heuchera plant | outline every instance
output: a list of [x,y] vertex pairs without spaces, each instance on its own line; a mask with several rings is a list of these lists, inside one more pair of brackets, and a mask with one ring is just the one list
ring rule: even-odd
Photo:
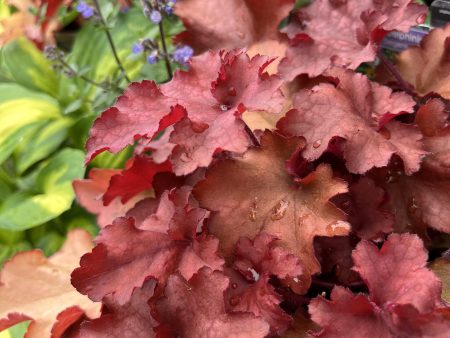
[[[316,0],[309,6],[291,14],[287,25],[279,33],[278,24],[293,9],[293,0],[238,0],[222,1],[179,0],[174,9],[188,29],[175,39],[192,47],[199,54],[190,60],[188,70],[176,71],[172,80],[159,86],[150,80],[132,84],[94,123],[87,144],[87,163],[104,150],[116,153],[133,144],[136,152],[123,170],[92,169],[87,179],[73,182],[79,202],[96,215],[101,229],[92,251],[82,256],[79,266],[71,274],[71,283],[81,294],[102,305],[101,315],[84,298],[61,302],[68,308],[45,316],[45,332],[33,323],[42,323],[42,314],[18,306],[0,309],[0,329],[31,318],[28,337],[61,337],[253,337],[450,337],[450,309],[448,305],[448,274],[450,268],[445,253],[435,268],[442,281],[427,266],[428,261],[441,255],[450,225],[450,133],[446,103],[450,91],[449,27],[433,30],[420,45],[400,54],[398,67],[386,62],[377,83],[354,70],[363,62],[375,61],[381,39],[391,30],[405,31],[423,20],[427,8],[409,0]],[[1,276],[0,294],[14,288],[14,273],[26,262],[24,253],[7,263]],[[32,252],[41,265],[53,263]],[[41,282],[51,289],[49,280]]]

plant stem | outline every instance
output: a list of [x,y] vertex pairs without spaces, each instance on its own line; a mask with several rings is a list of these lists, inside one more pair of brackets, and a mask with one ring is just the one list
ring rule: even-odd
[[163,50],[164,54],[164,59],[166,68],[169,78],[169,80],[172,79],[172,70],[170,62],[166,44],[165,39],[165,34],[163,26],[163,21],[159,22],[159,29],[161,40]]
[[405,81],[397,69],[386,57],[381,50],[378,52],[378,56],[381,62],[393,76],[400,85],[404,91],[414,97],[416,96],[413,90],[412,89],[410,84]]
[[250,128],[246,125],[245,126],[245,130],[252,142],[254,146],[259,147],[260,147],[260,143]]
[[[58,60],[60,61],[62,65],[77,77],[85,81],[86,82],[103,89],[107,91],[110,87],[102,83],[97,82],[81,74],[78,74],[67,62],[62,59]],[[116,86],[117,85],[112,85],[115,90],[120,92],[122,90],[121,88]]]
[[102,24],[103,28],[104,29],[111,49],[116,62],[123,75],[128,82],[132,82],[128,76],[124,67],[119,58],[109,29],[105,20],[101,12],[100,7],[98,0],[93,0],[95,6],[97,11],[98,16]]

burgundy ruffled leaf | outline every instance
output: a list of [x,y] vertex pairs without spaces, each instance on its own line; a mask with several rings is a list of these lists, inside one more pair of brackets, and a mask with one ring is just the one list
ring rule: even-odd
[[390,120],[394,117],[406,113],[412,113],[415,103],[413,99],[407,95],[399,92],[393,93],[390,88],[371,82],[366,76],[349,71],[340,70],[335,68],[329,73],[337,78],[339,82],[336,86],[329,83],[323,83],[309,90],[300,91],[294,99],[294,109],[287,113],[286,117],[280,120],[277,126],[284,134],[306,137],[307,143],[303,155],[309,160],[315,160],[326,151],[330,141],[337,136],[346,140],[343,155],[346,161],[346,165],[350,172],[362,174],[374,167],[382,167],[387,165],[392,155],[396,154],[403,160],[406,174],[411,174],[419,170],[421,159],[426,152],[423,148],[421,141],[422,137],[417,127]]
[[367,177],[362,177],[355,183],[350,186],[349,190],[351,201],[351,206],[349,212],[349,220],[352,225],[352,229],[361,239],[375,239],[379,237],[384,233],[389,233],[393,231],[395,220],[394,215],[387,210],[380,207],[386,200],[385,191],[381,188],[376,186],[374,181]]
[[176,37],[176,42],[182,42],[193,47],[196,52],[200,53],[209,50],[215,50],[223,48],[230,49],[238,47],[247,47],[257,42],[279,39],[278,27],[282,20],[288,15],[294,4],[294,0],[211,0],[207,2],[200,0],[180,0],[175,7],[175,12],[182,21],[187,30]]
[[121,202],[120,198],[114,198],[106,207],[103,202],[103,197],[109,186],[111,178],[121,173],[121,170],[101,169],[94,168],[89,171],[88,178],[73,181],[73,186],[77,200],[85,209],[94,214],[97,215],[97,225],[102,228],[112,223],[117,217],[121,217],[125,215],[127,211],[134,207],[136,203],[146,197],[145,193],[138,194],[129,200],[125,204]]
[[437,230],[450,233],[450,215],[448,207],[450,200],[450,129],[447,122],[448,113],[441,102],[436,100],[431,100],[419,108],[416,118],[417,123],[424,136],[423,142],[425,150],[429,152],[423,161],[421,171],[411,176],[405,176],[394,167],[385,174],[380,176],[386,178],[384,184],[389,196],[389,205],[396,219],[396,231],[411,231],[419,233],[423,233],[425,227],[429,226]]
[[243,157],[225,160],[210,168],[207,172],[205,180],[196,185],[193,191],[201,206],[214,212],[209,223],[209,229],[219,240],[221,253],[226,259],[231,260],[234,248],[239,239],[244,236],[252,238],[264,231],[279,238],[279,245],[291,252],[299,258],[304,271],[303,293],[309,286],[309,280],[311,275],[321,270],[313,251],[313,240],[315,236],[347,235],[349,226],[342,211],[331,204],[328,200],[337,194],[347,192],[347,185],[342,181],[332,177],[332,169],[323,163],[305,178],[298,182],[288,173],[285,163],[293,153],[303,146],[303,140],[299,138],[287,139],[279,135],[266,131],[261,138],[261,147],[249,150]]
[[148,280],[143,284],[142,288],[135,288],[130,299],[127,303],[122,305],[118,304],[108,296],[104,301],[108,311],[95,320],[83,322],[80,332],[80,336],[84,338],[105,338],[109,337],[116,338],[150,338],[155,337],[152,329],[158,324],[151,315],[151,310],[149,305],[149,301],[154,294],[156,283],[154,280]]
[[353,265],[352,252],[358,241],[358,239],[352,236],[345,236],[323,237],[317,236],[314,241],[314,248],[315,254],[320,263],[321,269],[321,275],[319,278],[325,277],[327,281],[331,281],[343,285],[348,285],[352,283],[360,281],[359,274],[352,270]]
[[280,308],[280,304],[282,300],[282,296],[277,293],[272,285],[269,284],[269,275],[265,273],[261,275],[255,273],[256,280],[250,281],[237,272],[230,269],[226,269],[226,273],[230,279],[230,283],[228,288],[225,293],[226,310],[239,313],[244,312],[250,313],[265,320],[270,326],[271,333],[279,335],[286,331],[292,321],[292,317]]
[[245,125],[235,113],[247,108],[277,113],[281,110],[284,100],[280,88],[282,84],[281,79],[275,75],[270,76],[265,73],[268,58],[257,56],[251,59],[242,51],[233,51],[228,53],[220,52],[209,52],[191,59],[189,71],[177,71],[172,81],[158,87],[152,82],[133,83],[113,107],[105,111],[95,122],[86,145],[88,152],[88,161],[104,150],[117,152],[141,137],[153,138],[157,132],[172,125],[174,129],[170,135],[169,142],[175,145],[170,160],[177,175],[189,174],[199,167],[205,167],[210,164],[215,153],[221,151],[243,153],[251,143],[244,129]]
[[422,242],[418,236],[407,234],[401,235],[392,233],[381,249],[365,240],[359,243],[353,254],[355,269],[366,282],[370,292],[370,299],[381,306],[393,303],[401,305],[410,304],[423,313],[430,312],[440,304],[441,284],[438,278],[426,267],[427,259],[427,253]]
[[274,275],[282,279],[288,277],[297,277],[303,274],[303,270],[298,258],[287,250],[277,245],[277,237],[263,232],[257,235],[253,241],[245,237],[241,237],[236,246],[236,259],[234,263],[234,267],[246,276],[252,277],[251,268],[260,274]]
[[150,158],[142,156],[136,156],[133,160],[131,166],[120,173],[111,177],[108,188],[103,196],[103,202],[105,206],[109,205],[115,198],[120,197],[122,204],[126,204],[129,200],[144,191],[152,188],[153,179],[156,174],[162,172],[171,172],[172,168],[170,162],[164,162],[160,164],[157,164]]
[[331,293],[331,300],[327,300],[322,297],[319,297],[312,300],[309,306],[309,310],[312,320],[320,325],[323,329],[313,336],[328,338],[335,337],[359,338],[364,337],[385,337],[394,338],[390,333],[384,322],[370,301],[363,295],[354,295],[348,290],[340,286],[336,286]]
[[292,46],[287,50],[285,59],[280,63],[279,70],[283,77],[290,81],[300,74],[307,74],[311,77],[318,76],[331,66],[341,66],[355,70],[361,63],[374,60],[380,42],[386,31],[396,30],[405,31],[423,21],[427,10],[426,6],[419,5],[410,0],[401,0],[393,2],[389,0],[377,1],[370,0],[348,1],[316,0],[309,6],[301,10],[290,24],[283,30],[291,40]]
[[185,113],[184,109],[162,94],[160,88],[152,81],[143,81],[140,83],[132,83],[124,93],[124,94],[117,99],[115,105],[103,112],[101,116],[97,118],[90,132],[89,138],[86,144],[87,156],[86,162],[91,161],[95,156],[104,151],[108,150],[113,153],[119,152],[127,146],[132,145],[135,139],[141,136],[149,136],[151,137],[161,129],[159,124],[162,119],[169,120],[172,124],[184,117]]
[[450,332],[450,322],[447,310],[440,299],[441,285],[439,280],[426,266],[427,254],[421,240],[415,235],[406,234],[402,235],[392,233],[380,249],[375,245],[367,241],[360,242],[353,253],[353,257],[355,264],[355,270],[359,272],[369,288],[369,296],[352,294],[349,290],[336,285],[331,294],[331,300],[327,300],[322,297],[315,298],[310,302],[309,310],[314,321],[322,326],[322,330],[314,335],[321,337],[355,337],[375,336],[392,338],[397,337],[446,337]]
[[[117,304],[125,304],[129,299],[134,288],[140,287],[147,278],[154,278],[163,286],[169,275],[176,271],[180,271],[183,276],[188,279],[203,266],[208,266],[214,269],[221,269],[223,262],[216,254],[218,247],[218,240],[210,236],[204,234],[196,236],[197,227],[207,214],[205,210],[194,207],[189,208],[194,202],[189,200],[190,188],[185,187],[177,191],[172,189],[172,200],[167,200],[162,196],[159,207],[152,203],[148,209],[152,213],[148,215],[139,215],[144,221],[138,225],[145,230],[137,229],[134,218],[126,218],[118,219],[111,225],[102,230],[96,240],[97,245],[91,253],[84,256],[81,261],[80,267],[72,273],[72,282],[77,289],[91,298],[100,300],[107,295],[111,295]],[[144,223],[147,218],[152,218],[152,223]],[[134,215],[131,210],[128,215]],[[166,208],[164,212],[159,211]]]
[[185,280],[182,276],[175,274],[169,278],[165,291],[165,297],[155,304],[158,315],[157,320],[162,324],[155,329],[156,333],[169,332],[174,336],[182,336],[188,338],[207,337],[222,338],[220,337],[264,338],[269,332],[269,324],[263,320],[247,313],[229,314],[225,312],[224,293],[229,284],[229,279],[221,272],[203,268],[189,280]]

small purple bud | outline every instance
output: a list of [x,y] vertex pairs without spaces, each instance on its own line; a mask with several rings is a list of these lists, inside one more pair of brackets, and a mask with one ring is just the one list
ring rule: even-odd
[[158,24],[161,22],[162,18],[162,16],[160,12],[156,10],[153,10],[150,15],[150,19],[153,23]]
[[147,56],[147,61],[148,63],[153,65],[154,64],[159,61],[158,55],[156,53],[152,53]]
[[173,59],[178,63],[182,64],[186,64],[190,59],[193,55],[194,52],[192,48],[188,46],[183,46],[176,49],[173,54]]
[[76,9],[85,19],[92,17],[94,14],[94,9],[83,1],[80,1],[77,6]]
[[134,54],[138,54],[142,52],[144,48],[142,44],[143,43],[137,42],[133,45],[132,49],[132,53]]
[[165,11],[167,15],[171,15],[173,12],[173,7],[168,5],[169,6],[165,6],[164,11]]

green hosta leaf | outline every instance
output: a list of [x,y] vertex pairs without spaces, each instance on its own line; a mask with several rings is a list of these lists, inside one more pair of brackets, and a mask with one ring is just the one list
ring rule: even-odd
[[51,95],[56,96],[58,89],[57,79],[51,67],[49,62],[37,48],[28,40],[24,38],[20,38],[9,43],[3,48],[2,53],[3,61],[13,79],[18,83],[28,88],[45,92]]
[[34,227],[44,223],[58,216],[65,211],[69,209],[72,203],[74,196],[71,184],[72,180],[83,176],[84,172],[83,162],[84,156],[83,151],[66,148],[48,160],[46,164],[42,165],[38,170],[35,181],[35,188],[36,192],[22,192],[16,193],[8,197],[3,203],[0,208],[0,228],[9,230],[18,231]]
[[15,148],[12,140],[17,140],[25,136],[30,130],[21,130],[26,126],[37,123],[45,122],[49,120],[58,118],[60,115],[60,110],[57,101],[47,95],[34,92],[14,83],[0,83],[0,160],[8,155]]
[[36,122],[38,123],[34,123],[26,125],[17,129],[4,140],[4,142],[0,143],[0,164],[2,164],[12,153],[17,146],[21,144],[26,135],[32,130],[37,129],[41,127],[43,123]]
[[73,120],[68,118],[62,118],[49,122],[46,126],[41,129],[37,130],[28,137],[23,145],[22,149],[20,149],[17,157],[16,168],[18,173],[22,173],[38,161],[44,159],[57,149],[66,138],[68,133],[68,128],[73,124]]
[[26,321],[15,325],[9,328],[7,332],[9,333],[9,337],[8,336],[4,337],[0,337],[0,338],[22,338],[24,337],[27,330],[28,326],[30,323],[30,321]]

